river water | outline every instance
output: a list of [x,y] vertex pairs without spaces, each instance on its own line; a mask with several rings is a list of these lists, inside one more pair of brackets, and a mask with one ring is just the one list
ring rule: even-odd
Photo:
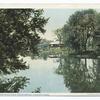
[[[31,59],[31,57],[26,57],[22,59],[26,62],[26,65],[29,66],[29,69],[21,70],[18,71],[20,72],[5,75],[1,76],[1,79],[5,78],[3,79],[7,80],[5,81],[4,82],[0,80],[0,92],[7,92],[14,93],[12,92],[27,93],[78,93],[91,93],[100,92],[100,59],[97,59],[79,58],[67,56],[62,56],[64,57],[57,58],[53,58],[47,57],[47,59],[39,58]],[[27,81],[24,79],[28,78],[28,80]],[[13,80],[10,80],[11,79]]]
[[57,62],[58,58],[48,58],[47,60],[39,59],[34,60],[33,58],[33,60],[29,57],[25,57],[24,60],[25,61],[27,62],[27,65],[29,65],[29,69],[24,70],[17,73],[18,74],[13,74],[10,76],[21,76],[29,78],[29,82],[26,87],[23,88],[25,89],[21,89],[20,92],[25,93],[30,93],[35,90],[35,89],[40,88],[41,93],[65,93],[70,92],[65,86],[63,77],[62,75],[58,75],[55,71],[57,68],[59,64],[59,62]]

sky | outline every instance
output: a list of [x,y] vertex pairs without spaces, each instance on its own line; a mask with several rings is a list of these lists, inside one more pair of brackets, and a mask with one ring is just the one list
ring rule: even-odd
[[[48,22],[45,27],[46,31],[47,32],[43,35],[41,35],[41,37],[46,39],[49,40],[53,40],[57,37],[54,35],[54,31],[58,28],[62,28],[63,26],[71,15],[75,13],[74,12],[78,11],[79,10],[83,10],[81,9],[72,9],[64,8],[66,9],[61,8],[59,9],[55,8],[57,9],[47,8],[49,9],[44,9],[44,14],[45,18],[49,18]],[[100,11],[100,9],[97,9],[97,11]]]

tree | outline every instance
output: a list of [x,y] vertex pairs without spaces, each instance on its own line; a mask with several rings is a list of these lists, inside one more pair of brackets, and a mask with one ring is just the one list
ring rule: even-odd
[[37,52],[37,44],[38,44],[40,40],[39,33],[45,33],[46,29],[45,31],[44,27],[49,19],[45,19],[42,14],[43,14],[43,10],[39,9],[40,10],[30,9],[0,9],[0,66],[1,72],[9,73],[18,71],[19,69],[23,69],[27,68],[27,67],[24,62],[19,60],[19,55],[22,56],[26,56],[31,53],[35,55]]
[[75,35],[75,34],[72,30],[72,29],[69,24],[65,24],[62,29],[62,33],[63,41],[65,45],[67,48],[68,50],[69,48],[69,52],[72,50],[76,50],[74,51],[78,52],[80,48],[80,44],[77,38],[79,36]]
[[58,30],[54,30],[56,31],[54,32],[57,37],[57,39],[61,45],[63,39],[62,34],[62,29],[56,29]]
[[87,49],[87,42],[91,35],[94,34],[96,21],[96,12],[94,10],[90,9],[89,10],[79,11],[81,12],[76,12],[74,16],[73,16],[72,15],[70,20],[72,19],[73,21],[73,17],[76,17],[75,21],[74,19],[75,22],[70,21],[72,22],[69,23],[73,26],[71,27],[75,27],[73,28],[74,30],[76,35],[78,35],[78,40],[80,44],[80,48],[82,51],[82,49],[86,51]]
[[[68,44],[69,42],[69,47],[72,47],[75,51],[79,52],[80,51],[87,51],[87,49],[88,49],[90,45],[91,44],[88,44],[93,42],[93,36],[95,33],[95,31],[97,27],[97,17],[96,19],[97,15],[97,12],[95,10],[89,9],[87,10],[77,11],[69,17],[69,18],[68,22],[64,25],[62,34],[64,38],[62,39],[66,39],[64,41]],[[66,34],[68,35],[65,35]]]
[[5,79],[0,79],[0,93],[18,93],[21,89],[25,89],[23,88],[27,86],[27,83],[30,83],[28,81],[29,79],[25,77],[13,77],[15,78]]

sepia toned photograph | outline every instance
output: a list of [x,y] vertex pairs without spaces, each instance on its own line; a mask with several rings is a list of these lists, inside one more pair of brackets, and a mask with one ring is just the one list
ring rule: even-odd
[[60,8],[61,7],[55,8],[46,8],[35,7],[31,8],[0,8],[0,93],[19,93],[17,94],[26,93],[37,94],[48,93],[46,94],[53,93],[63,94],[82,93],[100,93],[100,8],[70,8],[66,7]]

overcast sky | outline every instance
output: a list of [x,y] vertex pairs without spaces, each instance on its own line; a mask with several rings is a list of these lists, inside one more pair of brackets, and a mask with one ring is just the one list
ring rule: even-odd
[[48,39],[49,40],[53,40],[55,38],[54,34],[54,30],[58,29],[56,28],[61,28],[66,22],[68,20],[69,16],[73,14],[75,11],[79,10],[81,9],[61,9],[63,8],[59,9],[52,9],[48,8],[50,9],[44,9],[44,15],[46,18],[50,17],[50,18],[46,26],[45,25],[46,32],[43,36],[42,34],[42,37]]

